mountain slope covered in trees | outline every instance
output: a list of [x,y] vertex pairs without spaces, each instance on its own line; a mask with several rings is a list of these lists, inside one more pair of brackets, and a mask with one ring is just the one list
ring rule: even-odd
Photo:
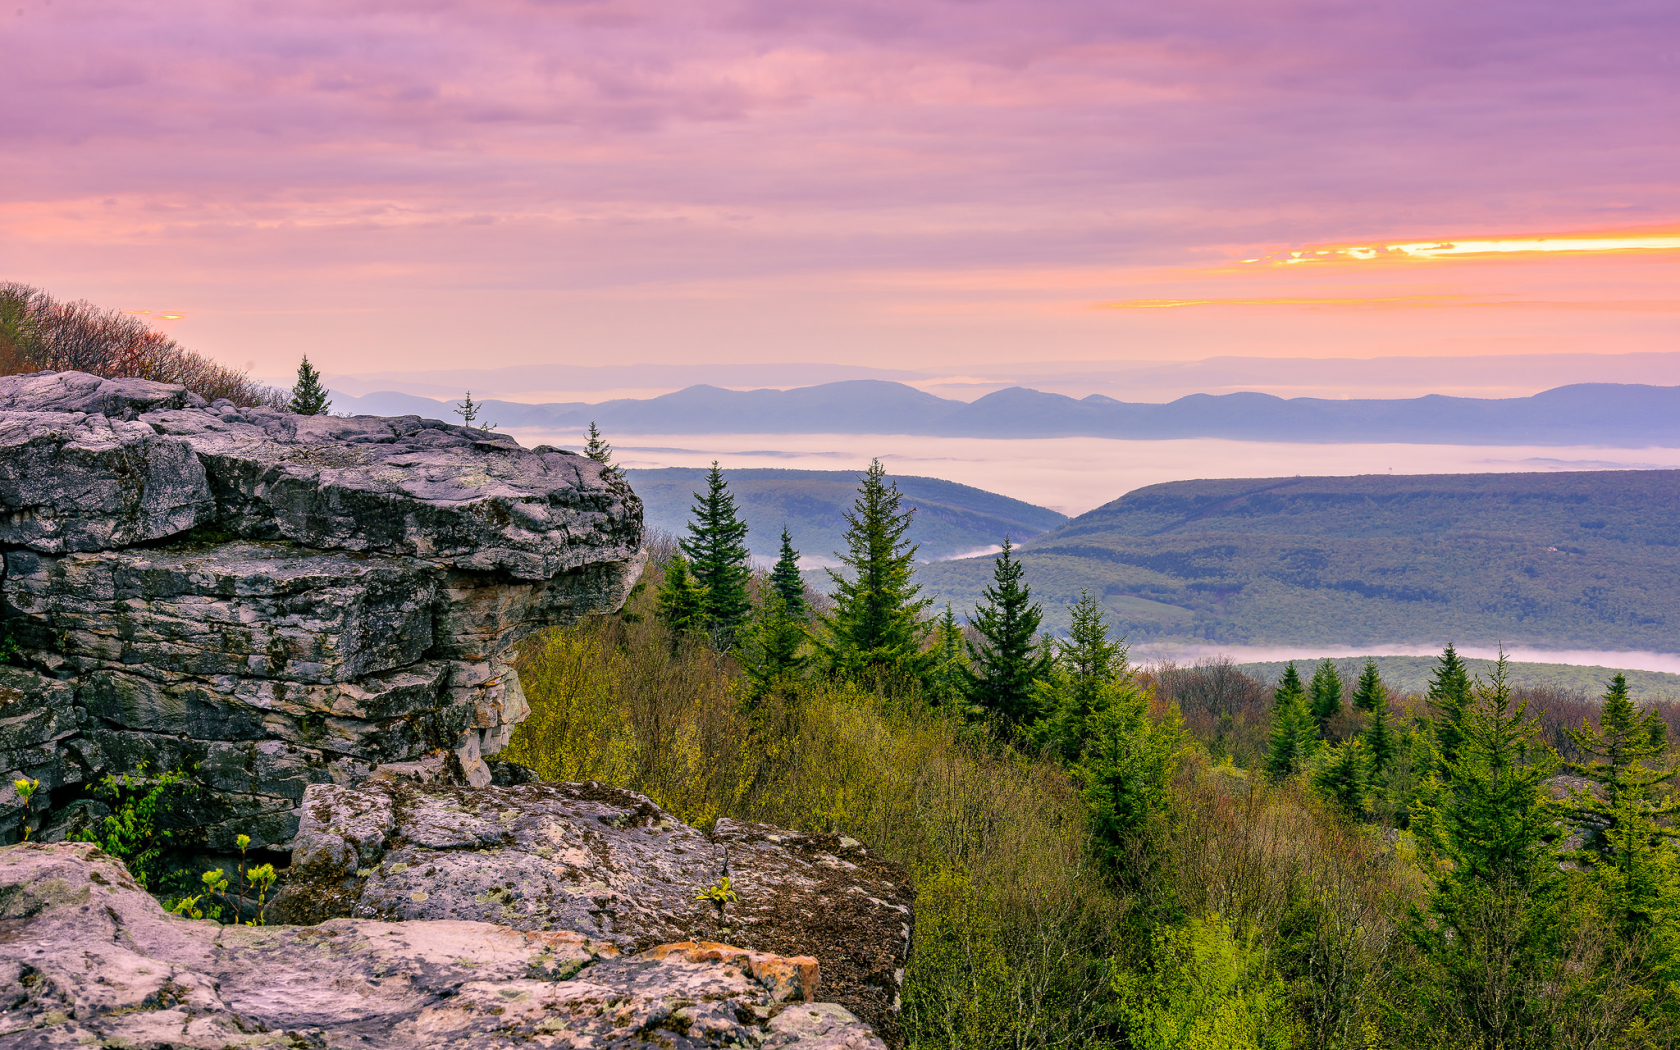
[[[746,544],[755,556],[775,558],[783,525],[789,527],[794,546],[807,558],[828,559],[843,548],[844,516],[855,498],[859,474],[855,471],[732,469],[725,472],[749,531]],[[1044,533],[1069,520],[1061,513],[966,485],[927,477],[895,476],[891,479],[918,513],[908,535],[923,560],[946,558],[998,545],[1005,536],[1021,541]],[[626,470],[627,478],[643,501],[646,525],[679,534],[689,516],[693,493],[704,490],[707,471],[697,468]]]
[[[1084,587],[1101,596],[1118,630],[1135,642],[1168,637],[1234,643],[1361,645],[1421,643],[1508,644],[1673,650],[1680,613],[1680,471],[1606,471],[1602,472],[1282,478],[1175,482],[1138,489],[1027,544],[1019,553],[1036,596],[1047,605],[1047,628],[1066,627],[1063,609]],[[978,558],[930,566],[921,576],[928,590],[963,607],[973,604],[991,573],[991,559]]]

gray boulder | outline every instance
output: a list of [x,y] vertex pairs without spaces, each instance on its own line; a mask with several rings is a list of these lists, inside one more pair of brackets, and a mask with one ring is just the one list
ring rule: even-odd
[[66,372],[0,378],[0,630],[10,663],[0,679],[0,841],[16,841],[24,814],[11,780],[38,778],[44,787],[28,815],[38,834],[61,839],[90,814],[82,788],[108,773],[191,769],[201,790],[171,809],[178,845],[226,851],[239,833],[283,849],[297,829],[297,808],[308,785],[355,782],[379,765],[444,753],[457,777],[475,785],[491,781],[484,758],[502,748],[528,708],[510,659],[513,647],[532,630],[618,607],[641,570],[641,505],[622,479],[585,457],[550,448],[524,449],[510,438],[414,417],[318,417],[204,402],[181,387]]
[[[872,1025],[889,1043],[898,1044],[898,1000],[910,944],[914,894],[905,872],[852,840],[830,835],[804,835],[762,825],[720,819],[710,837],[678,820],[643,796],[593,783],[532,783],[472,789],[426,781],[426,769],[388,767],[355,788],[322,784],[307,788],[290,878],[270,913],[283,922],[317,922],[339,916],[392,921],[465,920],[531,931],[570,931],[629,954],[673,941],[718,941],[779,955],[811,955],[824,973],[822,994]],[[701,897],[727,875],[736,899],[719,906]]]
[[89,844],[26,844],[0,848],[0,1044],[15,1048],[292,1046],[485,1050],[524,1046],[688,1048],[738,1046],[816,1050],[885,1050],[885,1044],[843,1007],[818,1001],[821,971],[812,958],[782,956],[718,943],[676,942],[631,955],[576,932],[523,930],[462,920],[389,922],[340,918],[317,926],[225,926],[168,915],[113,861]]

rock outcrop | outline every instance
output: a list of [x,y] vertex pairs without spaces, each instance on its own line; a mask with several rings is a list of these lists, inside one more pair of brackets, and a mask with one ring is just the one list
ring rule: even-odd
[[15,777],[39,778],[45,790],[31,808],[38,836],[60,837],[87,805],[80,788],[107,772],[190,768],[203,787],[176,843],[226,851],[241,832],[263,844],[289,841],[308,785],[356,782],[378,766],[443,750],[467,783],[489,783],[484,757],[501,748],[527,708],[508,655],[519,638],[539,627],[618,607],[640,570],[641,504],[622,480],[587,458],[545,446],[528,451],[506,436],[415,418],[305,416],[202,400],[178,386],[65,372],[0,378],[0,597],[8,665],[0,668],[0,839],[15,842],[24,807],[10,785]]
[[577,933],[532,931],[462,920],[385,921],[341,919],[306,927],[226,927],[167,915],[116,863],[89,844],[24,844],[0,849],[0,1044],[16,1048],[289,1046],[485,1050],[506,1047],[787,1047],[808,1050],[886,1050],[880,1039],[841,1006],[814,1001],[817,965],[812,961],[714,943],[674,943],[631,955]]
[[[775,955],[811,955],[821,969],[821,996],[842,1005],[896,1045],[899,994],[910,946],[913,894],[906,874],[850,838],[801,834],[721,818],[710,837],[681,822],[641,795],[596,784],[530,783],[472,789],[401,778],[389,767],[358,787],[311,786],[306,793],[290,879],[269,914],[281,922],[317,922],[337,916],[386,920],[458,920],[488,922],[524,931],[569,931],[629,954],[670,942],[720,941]],[[699,897],[726,876],[735,899],[719,906]]]

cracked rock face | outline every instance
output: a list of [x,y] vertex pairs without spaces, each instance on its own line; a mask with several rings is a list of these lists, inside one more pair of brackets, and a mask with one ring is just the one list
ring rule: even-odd
[[21,776],[42,781],[30,817],[40,837],[62,837],[87,811],[64,803],[107,772],[193,768],[206,791],[177,814],[179,844],[226,851],[241,832],[260,845],[289,841],[308,785],[355,782],[378,765],[445,751],[468,783],[489,783],[484,756],[499,750],[528,709],[509,660],[512,647],[533,629],[618,607],[640,571],[641,506],[627,486],[590,459],[552,448],[524,449],[507,437],[412,417],[328,417],[207,404],[180,386],[67,373],[0,378],[0,627],[17,651],[0,677],[0,841],[15,841],[23,808],[9,782]]
[[384,921],[339,919],[312,926],[229,927],[167,915],[118,864],[89,844],[25,844],[0,849],[0,1042],[8,1047],[153,1046],[183,1047],[291,1046],[494,1050],[503,1047],[789,1047],[804,1050],[885,1050],[885,1044],[841,1005],[815,1001],[821,976],[816,961],[709,942],[675,942],[632,954],[575,932],[524,930],[463,920]]
[[[392,921],[451,920],[486,922],[532,932],[569,931],[625,953],[644,952],[667,942],[719,941],[781,956],[810,955],[822,973],[821,994],[872,1025],[890,1044],[900,1042],[896,1009],[911,935],[913,892],[904,872],[846,837],[797,834],[762,825],[720,819],[710,837],[679,821],[642,796],[592,783],[526,783],[475,789],[411,781],[386,771],[353,788],[322,784],[308,788],[289,881],[270,914],[286,922],[317,922],[338,916]],[[719,907],[699,897],[727,874],[735,899]]]

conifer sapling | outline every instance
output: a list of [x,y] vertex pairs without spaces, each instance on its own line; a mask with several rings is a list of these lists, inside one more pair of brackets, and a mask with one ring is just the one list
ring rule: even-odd
[[295,414],[306,415],[316,415],[325,414],[330,406],[327,390],[321,382],[318,371],[310,364],[305,354],[299,366],[288,409]]

